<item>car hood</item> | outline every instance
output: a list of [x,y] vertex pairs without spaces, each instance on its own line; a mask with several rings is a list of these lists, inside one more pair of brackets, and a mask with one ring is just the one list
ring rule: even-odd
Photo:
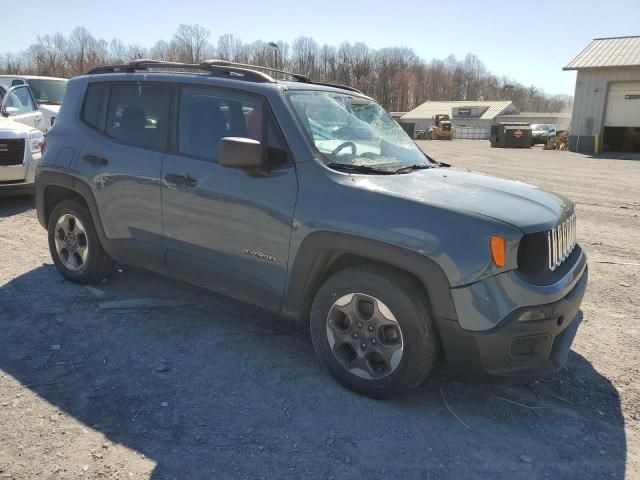
[[547,192],[536,187],[522,182],[502,179],[483,174],[455,168],[432,168],[399,175],[354,175],[355,183],[360,187],[427,204],[486,216],[512,225],[527,233],[546,230],[555,226],[559,219],[573,210],[573,203],[567,198],[555,193]]
[[5,139],[10,138],[29,138],[32,132],[36,130],[32,127],[23,124],[9,119],[4,117],[0,117],[0,137]]
[[51,114],[56,115],[59,113],[60,109],[60,105],[56,105],[43,103],[40,103],[38,107],[42,112],[45,112]]

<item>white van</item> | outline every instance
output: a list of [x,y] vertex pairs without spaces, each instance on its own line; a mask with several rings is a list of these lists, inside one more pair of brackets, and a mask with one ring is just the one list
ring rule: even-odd
[[4,87],[5,91],[17,85],[27,85],[30,87],[37,106],[44,116],[42,124],[36,127],[46,133],[53,124],[58,114],[66,89],[67,79],[54,77],[37,76],[27,75],[0,75],[0,87]]

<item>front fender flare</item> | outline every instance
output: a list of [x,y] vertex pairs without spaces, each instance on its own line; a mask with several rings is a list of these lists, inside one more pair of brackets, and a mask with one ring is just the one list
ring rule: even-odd
[[282,309],[285,314],[299,318],[306,318],[313,296],[319,287],[324,276],[334,262],[343,254],[350,254],[377,262],[387,264],[414,275],[424,286],[428,294],[433,314],[437,320],[456,320],[457,318],[448,280],[443,270],[435,261],[425,256],[404,248],[367,238],[327,231],[310,233],[298,247],[293,265],[289,273]]

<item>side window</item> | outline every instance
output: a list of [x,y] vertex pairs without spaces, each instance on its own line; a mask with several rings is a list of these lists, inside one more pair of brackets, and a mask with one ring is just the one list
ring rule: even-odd
[[15,89],[14,91],[10,92],[5,100],[5,106],[10,116],[11,115],[19,115],[33,112],[37,110],[28,87],[24,86]]
[[263,109],[261,100],[249,96],[221,91],[209,88],[193,87],[183,87],[180,94],[178,126],[178,152],[211,161],[217,161],[218,145],[220,139],[229,136],[252,138],[263,142]]
[[106,114],[106,103],[108,95],[108,90],[109,84],[105,83],[95,83],[89,85],[86,93],[82,116],[85,123],[99,130],[104,130],[104,126]]
[[170,92],[169,87],[153,83],[133,84],[112,84],[109,99],[105,132],[117,141],[134,146],[156,150],[160,150],[165,147],[167,134],[170,98]]
[[12,88],[14,86],[21,85],[25,83],[24,80],[20,79],[14,79],[11,84]]

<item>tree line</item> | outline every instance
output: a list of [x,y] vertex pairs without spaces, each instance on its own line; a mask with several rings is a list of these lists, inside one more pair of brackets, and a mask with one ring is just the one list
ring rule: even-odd
[[289,43],[281,41],[255,41],[247,44],[232,34],[223,34],[214,42],[208,29],[200,25],[181,24],[170,40],[159,40],[149,48],[138,45],[126,45],[116,37],[110,41],[94,37],[85,27],[76,27],[68,37],[61,34],[38,36],[36,41],[23,52],[0,55],[0,74],[34,74],[69,78],[82,74],[97,65],[126,63],[137,58],[194,63],[211,58],[271,67],[304,74],[315,80],[352,85],[375,99],[390,111],[408,111],[427,100],[512,100],[521,111],[552,112],[565,111],[571,107],[572,97],[567,95],[551,95],[533,86],[525,86],[510,78],[492,74],[475,54],[468,54],[461,60],[452,55],[444,59],[422,60],[411,48],[403,47],[371,48],[362,42],[344,42],[338,46],[318,43],[310,37],[301,36]]

